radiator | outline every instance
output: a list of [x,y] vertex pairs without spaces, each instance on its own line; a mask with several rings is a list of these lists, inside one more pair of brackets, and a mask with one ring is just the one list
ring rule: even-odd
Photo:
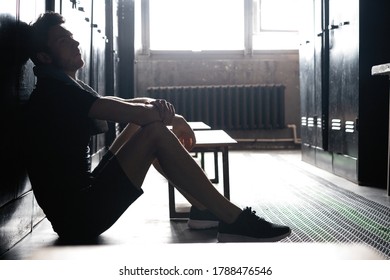
[[276,129],[285,128],[285,116],[284,99],[285,87],[282,85],[218,85],[216,86],[185,86],[163,87],[149,87],[147,90],[147,96],[159,99],[165,99],[170,102],[175,106],[176,112],[182,115],[189,121],[203,121],[214,129],[237,130],[270,129]]

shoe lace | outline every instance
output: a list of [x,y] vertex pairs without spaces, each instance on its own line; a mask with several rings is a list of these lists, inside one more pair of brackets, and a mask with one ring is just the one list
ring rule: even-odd
[[252,210],[252,208],[251,207],[247,207],[243,210],[246,211],[248,213],[247,218],[251,220],[257,222],[259,221],[266,222],[264,218],[259,217],[256,213],[256,211]]

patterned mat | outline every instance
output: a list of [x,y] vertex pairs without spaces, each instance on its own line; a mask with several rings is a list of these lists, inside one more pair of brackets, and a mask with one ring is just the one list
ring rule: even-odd
[[[284,181],[283,188],[278,190],[279,194],[267,199],[263,199],[254,209],[261,216],[274,222],[289,225],[292,229],[292,235],[281,242],[322,242],[345,243],[365,243],[379,252],[386,258],[390,260],[390,208],[374,202],[354,193],[343,189],[320,177],[305,173],[305,180],[300,179],[300,184]],[[295,177],[302,175],[303,170],[295,171]]]

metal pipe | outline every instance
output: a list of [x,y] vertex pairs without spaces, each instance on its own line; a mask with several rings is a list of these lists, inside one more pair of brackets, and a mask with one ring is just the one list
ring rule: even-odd
[[287,127],[291,129],[292,129],[293,134],[293,138],[247,138],[243,139],[239,138],[235,138],[236,141],[241,142],[255,142],[253,143],[260,142],[264,143],[267,142],[294,142],[294,144],[301,144],[301,139],[297,137],[296,126],[295,124],[288,124]]

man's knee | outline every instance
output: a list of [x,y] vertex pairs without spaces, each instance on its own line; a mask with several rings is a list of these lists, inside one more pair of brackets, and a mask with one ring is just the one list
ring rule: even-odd
[[142,131],[143,130],[147,133],[148,137],[158,140],[166,134],[164,133],[170,133],[170,130],[161,122],[153,122],[142,127]]

